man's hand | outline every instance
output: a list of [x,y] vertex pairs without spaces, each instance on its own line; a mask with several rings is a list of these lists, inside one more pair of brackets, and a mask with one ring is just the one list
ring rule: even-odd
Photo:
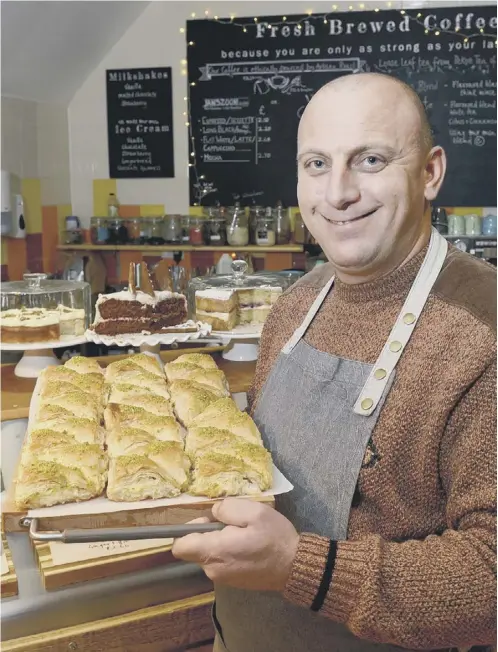
[[[227,525],[223,530],[203,534],[197,533],[177,539],[174,543],[172,552],[175,557],[201,565],[207,576],[214,582],[244,589],[282,591],[286,584],[297,549],[299,536],[294,527],[286,518],[270,507],[253,501],[236,498],[228,498],[223,501],[215,504],[212,511],[214,519]],[[209,518],[201,521],[208,522]]]

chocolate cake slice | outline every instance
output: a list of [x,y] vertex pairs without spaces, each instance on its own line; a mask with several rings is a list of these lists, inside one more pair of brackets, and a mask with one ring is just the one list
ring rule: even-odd
[[155,291],[152,295],[137,289],[134,293],[127,290],[107,295],[100,295],[96,303],[96,314],[94,323],[91,328],[97,333],[103,335],[118,335],[142,333],[161,333],[164,328],[176,326],[185,323],[187,319],[187,306],[186,297],[182,294],[169,291]]

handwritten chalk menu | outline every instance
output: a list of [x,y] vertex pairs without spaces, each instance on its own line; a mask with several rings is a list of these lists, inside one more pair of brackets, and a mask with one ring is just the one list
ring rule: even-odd
[[109,162],[110,178],[167,178],[174,177],[171,67],[115,70],[107,70],[107,107]]
[[312,96],[323,84],[340,76],[361,71],[392,74],[408,83],[417,91],[427,110],[437,143],[445,148],[448,156],[448,173],[437,204],[453,206],[496,206],[496,100],[496,7],[474,6],[400,11],[396,10],[332,13],[325,15],[250,18],[220,21],[196,20],[187,22],[190,128],[189,146],[195,154],[190,172],[190,203],[214,204],[217,200],[226,205],[238,199],[244,203],[273,204],[280,199],[286,205],[296,205],[296,138],[299,119]]

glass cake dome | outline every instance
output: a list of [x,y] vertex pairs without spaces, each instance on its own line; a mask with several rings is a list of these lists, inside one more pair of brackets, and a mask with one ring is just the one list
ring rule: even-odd
[[75,338],[83,335],[88,326],[91,313],[91,292],[89,283],[63,280],[49,280],[46,274],[25,274],[22,281],[7,282],[2,284],[0,295],[0,328],[2,341],[6,343],[30,343]]
[[290,279],[278,274],[267,273],[247,274],[248,266],[244,260],[234,260],[232,264],[232,275],[218,275],[206,277],[196,277],[189,282],[188,291],[188,304],[190,318],[199,321],[211,324],[214,331],[230,331],[239,327],[261,327],[268,315],[273,305],[282,293],[291,283]]

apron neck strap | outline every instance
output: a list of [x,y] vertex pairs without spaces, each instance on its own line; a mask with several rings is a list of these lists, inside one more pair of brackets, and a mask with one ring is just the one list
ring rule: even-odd
[[354,412],[361,415],[368,416],[375,410],[389,381],[390,377],[398,363],[410,339],[427,301],[433,286],[441,272],[448,250],[448,241],[433,228],[427,253],[403,306],[384,346],[354,406]]

